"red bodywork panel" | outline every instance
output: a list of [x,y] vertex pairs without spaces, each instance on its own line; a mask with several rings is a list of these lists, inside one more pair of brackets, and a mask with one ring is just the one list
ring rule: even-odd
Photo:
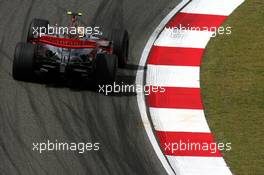
[[88,40],[82,40],[67,38],[62,38],[51,36],[42,36],[38,38],[34,40],[33,39],[33,43],[42,43],[52,45],[57,47],[68,48],[78,49],[85,48],[96,48],[97,46],[97,45],[96,41]]

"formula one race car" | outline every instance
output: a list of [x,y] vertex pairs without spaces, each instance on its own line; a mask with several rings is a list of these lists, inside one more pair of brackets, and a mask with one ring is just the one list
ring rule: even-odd
[[87,34],[83,29],[80,33],[80,17],[83,13],[75,13],[68,11],[67,14],[71,16],[71,22],[68,29],[72,29],[77,28],[76,33],[72,32],[56,33],[54,29],[52,34],[50,27],[49,21],[41,19],[33,19],[29,27],[27,38],[27,42],[21,42],[16,45],[13,64],[13,78],[17,80],[26,81],[34,81],[36,78],[47,75],[62,77],[66,79],[88,79],[92,78],[96,80],[97,83],[113,83],[116,77],[117,67],[124,68],[128,59],[128,46],[129,44],[128,31],[120,29],[113,29],[107,38],[100,34]]

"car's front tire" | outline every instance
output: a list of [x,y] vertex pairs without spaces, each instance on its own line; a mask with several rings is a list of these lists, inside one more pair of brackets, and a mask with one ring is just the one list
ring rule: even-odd
[[13,64],[13,72],[12,74],[14,79],[22,81],[32,81],[34,78],[34,67],[35,59],[34,55],[35,51],[35,45],[34,45],[30,43],[23,43],[21,42],[17,44],[15,50]]
[[116,79],[117,69],[118,63],[118,59],[116,55],[101,54],[97,54],[95,62],[96,66],[95,71],[95,76],[97,84],[112,84]]
[[110,37],[109,40],[113,41],[113,54],[117,55],[118,59],[118,67],[123,68],[126,66],[128,60],[129,42],[129,36],[127,30],[118,29],[113,29]]

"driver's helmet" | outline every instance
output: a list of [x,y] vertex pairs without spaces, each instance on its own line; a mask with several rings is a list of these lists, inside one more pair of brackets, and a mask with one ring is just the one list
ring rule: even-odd
[[78,18],[82,16],[82,13],[80,12],[75,13],[71,11],[67,11],[67,15],[69,15],[73,18],[71,19],[76,18],[72,27],[76,27],[77,34],[75,35],[69,35],[69,37],[79,39],[77,38],[81,38],[85,37],[85,27],[81,25],[79,21],[78,22]]

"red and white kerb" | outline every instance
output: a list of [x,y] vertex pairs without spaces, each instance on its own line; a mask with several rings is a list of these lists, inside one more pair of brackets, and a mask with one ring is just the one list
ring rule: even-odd
[[171,35],[173,28],[178,26],[189,27],[209,28],[214,27],[218,28],[224,21],[244,0],[193,0],[182,10],[172,18],[156,40],[149,54],[147,64],[146,85],[151,86],[160,86],[166,89],[164,93],[151,93],[147,98],[147,103],[156,134],[163,151],[167,158],[171,166],[183,175],[228,175],[232,174],[218,150],[212,154],[210,151],[196,150],[174,150],[166,148],[169,144],[182,142],[191,143],[214,143],[215,141],[206,121],[201,98],[200,81],[200,68],[202,56],[205,48],[213,33],[209,31],[205,30],[196,31],[192,30],[185,30],[175,34],[173,37]]

